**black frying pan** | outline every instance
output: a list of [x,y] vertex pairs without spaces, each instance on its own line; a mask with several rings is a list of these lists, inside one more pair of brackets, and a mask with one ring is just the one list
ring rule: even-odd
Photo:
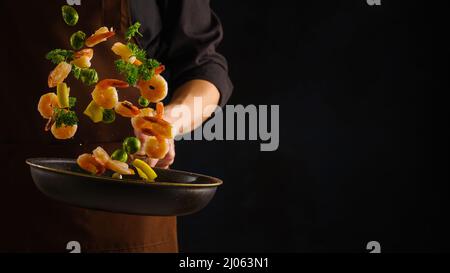
[[126,177],[122,180],[104,176],[92,176],[81,170],[73,159],[46,158],[33,158],[25,161],[30,167],[32,177],[39,190],[50,198],[76,206],[85,208],[119,213],[155,216],[180,216],[195,213],[206,207],[215,194],[217,187],[221,185],[222,181],[216,178],[192,173],[172,170],[154,169],[158,175],[156,182],[152,183],[144,182],[136,176]]

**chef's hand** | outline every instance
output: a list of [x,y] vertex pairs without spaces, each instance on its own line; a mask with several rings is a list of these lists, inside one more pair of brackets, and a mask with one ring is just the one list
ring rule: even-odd
[[149,162],[152,167],[155,167],[165,169],[169,169],[170,166],[174,163],[175,157],[175,147],[174,140],[168,140],[169,144],[169,150],[168,152],[164,158],[159,160],[155,159],[150,159]]
[[[174,140],[168,140],[169,144],[169,150],[168,152],[164,158],[159,160],[157,159],[148,159],[147,162],[151,167],[155,167],[164,169],[168,169],[174,162],[175,158],[175,147]],[[134,132],[137,138],[141,141],[142,145],[141,147],[141,151],[138,152],[139,155],[145,155],[144,147],[144,143],[145,143],[149,136],[146,135],[136,130]]]

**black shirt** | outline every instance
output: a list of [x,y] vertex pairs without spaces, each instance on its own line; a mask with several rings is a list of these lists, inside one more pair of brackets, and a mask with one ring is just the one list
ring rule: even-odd
[[141,30],[143,37],[138,39],[138,43],[149,52],[149,54],[164,63],[168,69],[170,82],[173,90],[187,81],[194,79],[202,79],[213,83],[218,89],[221,95],[220,103],[221,107],[226,103],[231,95],[233,87],[228,75],[228,68],[226,59],[215,50],[223,38],[223,31],[219,19],[211,9],[208,0],[184,0],[180,1],[158,0],[134,0],[129,2],[130,15],[132,22],[138,22],[142,24]]

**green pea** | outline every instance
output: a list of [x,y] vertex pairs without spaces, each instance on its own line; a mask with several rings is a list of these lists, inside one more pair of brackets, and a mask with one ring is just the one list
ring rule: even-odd
[[141,146],[141,144],[140,140],[135,137],[130,137],[126,139],[125,140],[123,144],[123,148],[127,153],[131,155],[136,153],[140,150]]
[[70,43],[72,47],[76,50],[80,50],[84,46],[86,35],[85,33],[81,31],[76,31],[70,38]]
[[126,152],[124,150],[120,149],[118,150],[116,150],[111,156],[112,159],[115,160],[122,162],[127,162],[128,158],[128,156]]
[[139,105],[143,107],[148,107],[149,103],[150,104],[149,100],[145,99],[147,98],[141,97],[140,97],[138,101]]
[[77,24],[79,17],[78,13],[77,12],[73,7],[68,5],[64,5],[62,8],[62,13],[63,19],[67,25],[71,26],[75,26]]
[[116,117],[115,111],[111,109],[104,109],[103,114],[103,122],[107,124],[113,123],[115,121]]

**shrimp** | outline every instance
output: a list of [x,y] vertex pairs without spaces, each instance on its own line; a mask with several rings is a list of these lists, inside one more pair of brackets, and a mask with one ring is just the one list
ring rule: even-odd
[[93,47],[98,44],[105,41],[109,38],[114,36],[115,34],[113,28],[109,29],[106,27],[101,27],[92,35],[87,39],[85,43],[87,47]]
[[73,58],[76,59],[80,58],[81,57],[88,57],[90,61],[93,57],[94,51],[92,48],[87,48],[74,53]]
[[108,153],[101,147],[97,147],[93,152],[94,157],[100,162],[105,165],[107,162],[111,160],[111,159]]
[[166,156],[169,151],[169,145],[167,139],[162,138],[157,136],[150,136],[146,141],[144,145],[144,150],[148,157],[152,158],[153,159],[162,159]]
[[126,163],[115,160],[108,160],[105,165],[107,169],[109,169],[119,174],[124,175],[133,175],[135,174],[133,170],[128,167],[130,166]]
[[77,160],[77,165],[78,163],[79,167],[86,171],[91,173],[92,174],[100,175],[103,174],[106,170],[105,165],[100,162],[94,156],[90,154],[83,154],[79,156]]
[[154,74],[157,75],[158,75],[164,72],[165,71],[165,67],[164,65],[160,65],[160,66],[156,68]]
[[147,135],[154,136],[158,136],[169,139],[173,139],[174,137],[173,132],[173,128],[171,124],[165,120],[154,117],[150,117],[146,116],[148,117],[142,117],[143,121],[139,121],[138,120],[137,125],[141,125],[137,129],[141,131],[143,133]]
[[57,95],[54,93],[48,93],[43,95],[42,95],[39,101],[38,106],[38,110],[42,117],[47,119],[51,119],[53,115],[53,112],[55,107],[59,107],[59,101]]
[[131,117],[129,118],[135,117],[140,114],[140,110],[130,102],[126,101],[125,101],[118,103],[115,108],[115,112],[124,117]]
[[66,79],[70,73],[72,69],[72,66],[68,63],[64,62],[60,62],[56,67],[49,75],[48,80],[48,86],[51,88],[55,87]]
[[76,134],[78,126],[77,125],[69,126],[63,124],[62,126],[58,127],[57,128],[56,123],[54,123],[51,128],[51,131],[54,137],[57,139],[63,140],[72,138]]
[[144,109],[140,109],[140,114],[135,117],[134,116],[131,120],[132,127],[136,130],[139,130],[144,127],[145,120],[141,118],[146,116],[151,117],[155,116],[155,110],[151,108],[142,108]]
[[84,49],[75,53],[74,56],[74,60],[70,63],[82,68],[87,68],[91,67],[91,63],[90,61],[92,60],[94,52],[93,49],[89,49],[91,48],[87,49]]
[[137,86],[140,90],[142,98],[143,97],[150,101],[150,102],[155,103],[162,101],[167,95],[168,91],[168,86],[166,81],[161,75],[157,74],[155,74],[150,80],[146,81],[144,81],[140,80],[137,85]]
[[156,104],[156,118],[161,119],[163,119],[164,115],[164,104],[161,102],[160,102]]
[[128,83],[119,80],[111,79],[106,79],[99,82],[92,93],[92,97],[96,104],[106,109],[112,109],[117,105],[118,101],[118,94],[116,88],[126,88],[129,86]]

